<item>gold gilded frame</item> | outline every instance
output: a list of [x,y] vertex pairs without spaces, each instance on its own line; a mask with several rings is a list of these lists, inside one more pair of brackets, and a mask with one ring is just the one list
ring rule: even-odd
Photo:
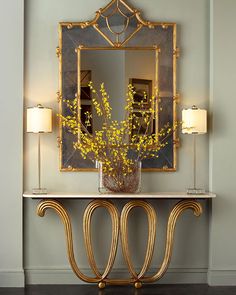
[[[155,27],[159,27],[165,30],[169,27],[173,27],[173,122],[177,122],[177,105],[179,102],[180,97],[177,91],[176,83],[177,79],[176,75],[177,67],[177,60],[179,57],[180,52],[177,46],[176,29],[176,23],[168,22],[153,22],[144,20],[141,15],[140,11],[132,7],[123,0],[112,0],[107,6],[98,10],[93,20],[82,22],[59,22],[59,45],[56,49],[56,53],[59,60],[59,90],[57,93],[57,98],[59,105],[59,113],[62,114],[62,100],[63,98],[62,91],[62,37],[63,29],[72,30],[75,26],[83,29],[90,27],[94,28],[107,42],[111,46],[110,49],[117,50],[125,49],[126,43],[132,39],[141,29],[146,27],[153,30]],[[120,42],[120,35],[125,32],[129,24],[129,20],[127,20],[127,24],[122,32],[117,33],[113,32],[109,24],[109,19],[112,15],[105,16],[106,11],[110,9],[114,4],[118,12],[125,17],[130,18],[123,14],[120,5],[123,5],[132,15],[137,21],[137,27],[124,41]],[[141,170],[145,172],[172,172],[176,171],[177,161],[177,149],[179,146],[179,139],[176,131],[173,132],[173,167],[169,168],[165,166],[161,168],[146,168]],[[76,172],[81,171],[86,172],[97,171],[97,168],[74,168],[69,166],[65,168],[62,165],[62,125],[60,119],[59,126],[59,135],[57,139],[59,150],[59,161],[60,171],[65,172]],[[109,30],[115,37],[115,41],[105,34],[99,27],[98,21],[102,17],[105,19]]]

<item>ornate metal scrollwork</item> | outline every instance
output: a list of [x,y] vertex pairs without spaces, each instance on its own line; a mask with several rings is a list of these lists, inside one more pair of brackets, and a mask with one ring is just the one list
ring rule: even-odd
[[[64,207],[58,201],[48,200],[40,202],[37,209],[37,214],[41,217],[43,217],[47,209],[53,209],[60,217],[64,225],[67,245],[68,258],[72,269],[79,279],[89,283],[97,283],[100,289],[105,288],[106,284],[113,285],[119,285],[134,284],[135,288],[141,288],[143,283],[149,283],[157,281],[165,274],[169,265],[172,253],[174,238],[174,233],[177,220],[180,215],[187,209],[191,209],[196,216],[200,216],[202,212],[202,207],[196,200],[183,200],[176,204],[172,210],[169,216],[167,228],[165,252],[162,264],[159,270],[152,277],[144,277],[151,263],[154,250],[156,231],[156,221],[157,223],[156,213],[152,205],[145,201],[141,200],[134,200],[127,203],[124,207],[121,213],[121,217],[119,217],[119,212],[112,202],[105,200],[98,199],[90,202],[84,212],[83,221],[83,226],[85,245],[90,266],[96,277],[88,277],[81,272],[75,260],[73,246],[72,228],[69,216]],[[95,210],[101,207],[107,209],[111,217],[112,223],[112,236],[109,259],[102,275],[98,269],[94,257],[91,239],[91,222],[92,216]],[[138,207],[143,208],[147,215],[148,219],[148,237],[146,253],[143,265],[141,271],[137,274],[131,261],[128,240],[128,218],[132,209]],[[116,256],[120,234],[121,243],[124,257],[130,274],[130,278],[112,279],[108,277],[111,272]]]

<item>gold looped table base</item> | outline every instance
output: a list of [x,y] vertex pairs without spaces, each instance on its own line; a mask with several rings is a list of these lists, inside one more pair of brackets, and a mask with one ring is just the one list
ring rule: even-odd
[[[97,283],[99,288],[102,289],[107,285],[124,285],[133,284],[136,289],[141,288],[143,283],[152,283],[158,281],[167,271],[170,261],[172,253],[175,227],[178,218],[186,209],[192,209],[195,216],[200,216],[202,212],[202,206],[195,200],[182,200],[175,205],[170,214],[168,220],[166,238],[165,252],[162,264],[153,276],[145,276],[151,263],[154,251],[157,219],[156,213],[152,205],[146,201],[140,200],[133,200],[126,203],[120,215],[117,208],[111,201],[99,199],[94,200],[87,205],[83,217],[83,227],[85,246],[90,267],[95,276],[93,277],[88,277],[81,272],[75,260],[73,246],[72,228],[70,218],[65,208],[58,201],[50,200],[41,201],[37,208],[37,214],[41,217],[43,217],[47,209],[54,209],[60,217],[64,225],[67,245],[68,258],[72,269],[78,278],[88,283]],[[108,261],[103,274],[100,273],[96,264],[93,251],[91,237],[91,224],[92,216],[95,210],[101,207],[105,208],[109,212],[112,223],[112,236],[109,256]],[[139,273],[137,273],[131,260],[128,241],[128,218],[132,209],[141,207],[147,215],[148,221],[148,236],[146,253],[143,265]],[[115,261],[119,239],[119,235],[123,253],[130,276],[129,278],[114,279],[108,278]]]

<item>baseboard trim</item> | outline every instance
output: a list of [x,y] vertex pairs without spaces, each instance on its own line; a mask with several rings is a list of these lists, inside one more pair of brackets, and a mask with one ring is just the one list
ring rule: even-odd
[[[28,284],[85,284],[75,276],[71,269],[54,269],[48,268],[46,269],[26,269],[24,274],[24,270],[0,270],[0,287],[24,287],[25,283]],[[207,283],[211,286],[236,286],[236,270],[208,270],[205,268],[170,268],[162,279],[157,283],[164,284],[205,284]],[[127,277],[127,271],[123,269],[114,269],[112,273],[112,277]],[[85,274],[91,277],[91,273],[89,269],[86,268],[81,270]],[[148,275],[155,273],[155,269],[151,269]]]
[[24,271],[22,270],[0,270],[0,286],[3,287],[23,287],[25,286],[25,282]]
[[236,286],[236,270],[209,270],[208,273],[208,284],[211,286]]
[[[72,270],[68,269],[25,269],[26,284],[41,284],[85,284],[76,277]],[[173,269],[169,269],[165,275],[158,283],[163,284],[207,284],[207,268],[191,269],[177,269],[171,268]],[[128,275],[127,271],[123,269],[114,269],[112,272],[112,277],[114,278],[123,277],[127,277]],[[92,276],[90,269],[80,269],[85,275]],[[155,273],[155,269],[151,269],[149,275]]]

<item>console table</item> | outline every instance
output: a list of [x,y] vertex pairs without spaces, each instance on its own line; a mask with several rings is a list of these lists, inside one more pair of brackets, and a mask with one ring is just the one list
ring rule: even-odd
[[[37,208],[37,212],[38,216],[43,217],[47,209],[53,209],[60,217],[64,225],[67,245],[68,258],[72,269],[78,278],[88,283],[96,283],[101,290],[107,285],[124,285],[133,284],[135,288],[141,288],[143,283],[152,283],[158,281],[166,272],[170,262],[173,246],[175,228],[178,217],[187,209],[191,209],[195,216],[200,216],[202,212],[202,208],[197,199],[211,199],[216,197],[214,193],[209,193],[198,195],[189,195],[185,193],[151,193],[129,194],[109,194],[87,193],[80,194],[62,193],[51,193],[43,195],[37,195],[30,193],[24,193],[23,198],[40,199],[40,202]],[[76,263],[74,255],[72,229],[70,218],[67,211],[60,202],[61,199],[92,199],[85,209],[83,216],[83,229],[85,245],[86,250],[90,267],[94,274],[94,277],[89,277],[83,274]],[[100,207],[105,208],[110,213],[112,224],[112,237],[109,256],[107,264],[103,273],[100,273],[95,261],[92,245],[91,236],[91,222],[94,211]],[[131,260],[128,242],[128,218],[132,208],[141,207],[147,215],[148,221],[148,238],[145,258],[141,271],[137,273]],[[174,199],[178,200],[170,213],[168,220],[166,234],[166,241],[164,258],[160,268],[153,276],[145,276],[146,273],[151,263],[155,244],[157,218],[155,208],[147,201],[150,199]],[[130,276],[127,278],[115,279],[109,278],[116,256],[119,239]],[[127,200],[120,213],[115,205],[113,204],[112,199],[123,199]]]

